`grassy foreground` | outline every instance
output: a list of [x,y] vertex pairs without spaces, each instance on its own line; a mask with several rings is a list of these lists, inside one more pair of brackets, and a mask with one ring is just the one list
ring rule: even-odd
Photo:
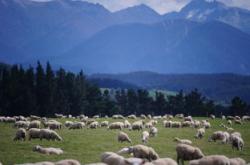
[[[10,165],[18,163],[36,162],[48,160],[49,161],[55,161],[69,158],[78,160],[83,164],[87,163],[100,162],[100,154],[106,151],[111,151],[115,152],[124,147],[129,146],[129,143],[117,143],[117,136],[118,130],[108,130],[105,128],[92,129],[72,130],[68,130],[67,128],[57,131],[64,140],[61,142],[55,141],[57,142],[43,140],[19,141],[13,142],[13,138],[17,129],[12,128],[13,124],[7,123],[0,123],[0,161],[5,165]],[[206,131],[205,139],[199,140],[194,139],[196,129],[190,128],[183,128],[179,129],[173,128],[164,128],[161,120],[159,120],[157,126],[159,133],[156,137],[150,139],[147,145],[153,147],[160,156],[161,157],[170,157],[176,160],[176,154],[175,150],[176,144],[173,140],[174,137],[185,138],[192,140],[194,146],[198,146],[203,151],[205,155],[222,154],[231,157],[240,157],[244,159],[248,162],[250,162],[250,122],[245,123],[242,125],[233,125],[233,128],[241,133],[245,142],[245,146],[243,151],[233,151],[230,144],[224,145],[219,142],[213,143],[209,143],[207,139],[214,131],[221,130],[225,130],[218,125],[224,121],[217,119],[215,120],[210,120],[212,128]],[[59,156],[51,155],[43,155],[32,151],[33,146],[38,144],[47,147],[59,147],[64,150],[64,154]],[[127,129],[122,130],[127,133],[133,141],[133,145],[141,143],[141,132],[137,131],[130,131]],[[117,121],[124,121],[122,120],[118,120],[108,119],[110,122]],[[67,119],[57,119],[63,123]],[[98,119],[98,121],[107,120],[107,119]]]

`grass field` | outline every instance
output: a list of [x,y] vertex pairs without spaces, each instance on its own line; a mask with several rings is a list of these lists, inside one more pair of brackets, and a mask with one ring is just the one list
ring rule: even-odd
[[[83,164],[87,163],[100,162],[100,154],[106,151],[111,151],[115,152],[124,147],[129,146],[129,143],[117,143],[117,136],[118,130],[108,130],[104,128],[93,129],[71,130],[64,128],[62,130],[56,131],[63,137],[63,141],[59,142],[55,142],[43,140],[19,141],[14,142],[13,139],[16,129],[12,127],[14,124],[6,123],[0,123],[0,161],[5,165],[11,165],[17,163],[22,163],[42,161],[48,160],[51,161],[55,161],[68,158],[77,159]],[[194,135],[197,129],[189,128],[183,128],[179,129],[173,128],[164,128],[161,120],[156,127],[158,128],[159,134],[155,137],[150,139],[147,145],[153,147],[160,156],[161,157],[170,157],[176,160],[176,154],[175,150],[176,144],[173,140],[174,137],[186,138],[192,140],[195,146],[199,146],[205,155],[222,154],[231,157],[240,157],[244,159],[248,162],[250,162],[250,122],[239,125],[233,125],[233,128],[237,131],[241,132],[245,143],[244,151],[233,151],[230,144],[224,145],[219,142],[213,143],[208,142],[208,138],[215,130],[224,130],[218,125],[222,122],[220,119],[210,120],[212,128],[207,130],[205,138],[200,140],[195,140]],[[32,151],[33,146],[38,144],[47,147],[59,147],[64,150],[64,154],[59,156],[49,155],[43,155]],[[133,142],[133,145],[141,143],[141,132],[135,131],[130,131],[124,128],[124,132],[127,132]],[[57,119],[64,123],[65,119]],[[98,119],[98,121],[107,120],[105,119]],[[112,119],[108,119],[110,122],[115,121]]]

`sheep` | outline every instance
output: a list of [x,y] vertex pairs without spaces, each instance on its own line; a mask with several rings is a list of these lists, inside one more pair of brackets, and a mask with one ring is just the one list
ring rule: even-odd
[[215,119],[215,115],[211,114],[210,117],[213,121]]
[[108,165],[140,165],[144,164],[144,160],[137,158],[131,158],[125,159],[124,157],[112,152],[106,152],[101,155],[101,160],[102,162],[107,164]]
[[28,128],[30,129],[31,128],[40,128],[41,126],[41,122],[37,120],[32,120],[34,121],[31,121]]
[[86,125],[90,125],[92,123],[97,121],[94,119],[89,119],[85,121],[81,120],[81,121],[86,123]]
[[149,113],[147,116],[148,119],[152,119],[152,117]]
[[54,147],[45,148],[39,145],[35,145],[37,146],[34,146],[33,150],[34,152],[38,152],[44,154],[50,155],[53,154],[58,155],[63,154],[63,150],[59,148],[52,148]]
[[191,127],[193,125],[193,121],[185,121],[181,123],[182,125],[180,126],[185,127]]
[[14,127],[21,128],[25,128],[25,129],[29,128],[29,126],[30,122],[28,121],[16,121],[14,125]]
[[153,126],[152,122],[149,122],[145,124],[145,128],[152,128]]
[[181,126],[181,122],[179,122],[175,121],[171,123],[171,127],[174,128],[181,128],[182,124]]
[[15,164],[18,165],[56,165],[52,162],[44,161],[43,162],[29,163],[19,164]]
[[132,115],[134,114],[130,115],[126,118],[133,119],[137,119],[136,115]]
[[189,122],[193,121],[192,116],[186,116],[188,117],[184,117],[184,121],[191,121]]
[[48,128],[53,130],[58,129],[58,130],[61,129],[62,125],[63,124],[57,121],[49,121],[44,124],[48,127]]
[[176,114],[175,117],[178,118],[183,119],[184,118],[184,114]]
[[124,123],[120,122],[113,122],[115,123],[111,123],[108,127],[108,129],[112,129],[110,130],[114,129],[118,129],[122,130],[124,127]]
[[242,119],[244,121],[250,121],[250,116],[243,116]]
[[241,120],[241,117],[240,116],[236,116],[235,115],[234,120]]
[[189,165],[231,165],[229,160],[226,156],[222,155],[209,155],[211,156],[206,156],[198,160],[193,160],[189,162]]
[[162,118],[162,116],[153,116],[153,119],[158,120]]
[[246,165],[246,161],[241,158],[230,158],[229,161],[230,161],[230,165]]
[[176,142],[182,144],[192,145],[192,141],[187,139],[181,139],[177,137],[175,137],[174,140]]
[[118,135],[118,142],[122,142],[126,141],[130,143],[132,142],[128,135],[124,132],[120,131]]
[[96,119],[100,118],[100,116],[98,115],[94,115],[93,118]]
[[134,145],[136,146],[126,147],[117,152],[119,154],[129,153],[133,153],[134,157],[139,158],[146,159],[150,161],[154,160],[159,159],[159,156],[158,155],[153,148],[147,146],[141,145]]
[[103,121],[100,123],[101,127],[108,127],[109,123],[109,121]]
[[216,142],[216,140],[221,140],[223,144],[224,142],[224,144],[227,143],[229,141],[229,137],[230,137],[228,133],[226,132],[221,131],[217,131],[215,132],[210,136],[208,141],[211,142],[212,141]]
[[121,115],[117,114],[119,115],[113,115],[112,118],[115,119],[125,119],[125,117]]
[[143,114],[141,114],[140,117],[142,119],[146,119],[147,117]]
[[147,143],[147,142],[149,138],[149,132],[147,131],[143,131],[142,134],[142,141],[144,144]]
[[201,122],[197,120],[194,120],[193,126],[195,127],[193,128],[199,128],[201,126]]
[[124,123],[124,128],[130,128],[131,126],[131,125],[128,120],[125,120]]
[[130,130],[138,130],[138,131],[143,129],[143,121],[141,120],[139,121],[137,121],[132,124]]
[[151,162],[147,162],[143,165],[177,165],[177,162],[170,158],[162,158],[155,160]]
[[242,125],[242,121],[240,120],[234,120],[234,123],[237,124]]
[[33,139],[40,138],[40,133],[41,129],[35,128],[31,128],[31,130],[30,128],[28,132],[29,136],[29,140]]
[[225,115],[222,115],[221,118],[223,120],[225,120],[226,119]]
[[203,156],[204,158],[204,155],[200,149],[196,147],[191,146],[186,144],[178,144],[176,148],[177,156],[177,163],[179,164],[180,160],[182,163],[182,165],[184,165],[184,161],[188,161],[202,158]]
[[232,145],[232,149],[236,148],[238,150],[242,151],[244,146],[244,142],[242,138],[238,136],[233,136],[231,140]]
[[44,139],[49,140],[53,140],[54,141],[55,140],[62,141],[62,139],[55,131],[47,129],[41,129],[40,131],[40,135],[39,136],[40,140]]
[[17,140],[21,140],[25,141],[26,135],[27,134],[25,129],[23,128],[19,128],[17,131],[15,136],[13,140],[16,141]]
[[209,122],[205,120],[203,120],[201,126],[207,129],[211,128],[211,126],[210,122]]
[[88,128],[94,129],[98,129],[96,128],[100,125],[99,124],[96,120],[95,122],[92,122],[89,126]]
[[74,122],[70,121],[65,121],[64,125],[66,126],[64,127],[71,127],[69,126],[73,125]]
[[150,129],[149,133],[151,137],[155,137],[157,135],[158,131],[159,130],[155,127],[154,127],[150,128]]
[[83,129],[81,128],[85,127],[85,123],[81,122],[74,122],[70,127],[69,125],[69,130],[72,129]]
[[231,126],[232,126],[232,121],[231,120],[227,120],[227,124]]
[[168,128],[172,127],[172,121],[170,121],[164,120],[163,123],[164,127]]
[[200,139],[204,137],[205,133],[205,128],[202,128],[198,129],[196,134],[195,137],[195,138],[199,138]]
[[40,117],[39,116],[31,115],[30,116],[31,121],[36,120],[40,120]]
[[232,116],[227,116],[226,119],[229,120],[234,120],[234,117]]
[[55,163],[54,165],[80,165],[82,164],[78,161],[73,159],[64,159],[66,160],[62,160]]

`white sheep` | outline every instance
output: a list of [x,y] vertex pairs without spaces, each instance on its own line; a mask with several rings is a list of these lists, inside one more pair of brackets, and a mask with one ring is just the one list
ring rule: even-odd
[[135,156],[133,157],[139,158],[146,159],[150,161],[154,160],[159,159],[159,156],[158,155],[153,148],[143,145],[134,145],[136,146],[126,147],[117,152],[119,154],[131,154],[131,153]]
[[69,127],[69,129],[83,129],[85,127],[85,123],[83,122],[76,122],[72,123]]
[[54,141],[55,140],[62,141],[62,139],[55,131],[47,129],[41,129],[40,132],[39,136],[40,140],[44,139],[49,140],[53,140]]
[[41,126],[41,122],[38,120],[34,120],[32,121],[31,121],[28,128],[30,129],[31,128],[40,128]]
[[115,123],[111,123],[108,127],[108,129],[112,129],[110,130],[114,129],[118,129],[122,130],[124,127],[124,123],[120,122],[113,122]]
[[147,131],[143,131],[142,134],[142,141],[143,143],[147,143],[149,138],[149,132]]
[[242,151],[244,146],[244,142],[242,138],[238,136],[235,136],[231,137],[231,142],[233,150],[235,148],[238,150]]
[[106,152],[101,155],[101,160],[102,162],[107,164],[108,165],[140,165],[144,164],[144,160],[137,158],[129,158],[125,159],[124,157],[112,152]]
[[229,161],[230,161],[230,165],[246,165],[246,161],[244,159],[240,158],[230,158]]
[[14,125],[14,127],[21,128],[25,128],[25,129],[29,128],[29,126],[30,122],[28,121],[16,121]]
[[130,128],[131,126],[130,122],[127,120],[125,120],[124,123],[124,128]]
[[139,121],[137,121],[133,123],[130,129],[131,130],[138,130],[138,131],[143,129],[143,121],[141,120]]
[[39,145],[35,145],[37,146],[34,146],[33,151],[38,152],[44,154],[50,155],[53,154],[58,155],[63,154],[63,150],[60,148],[56,148],[50,147],[46,148]]
[[13,140],[16,141],[17,140],[21,140],[25,141],[26,135],[27,134],[25,129],[23,128],[19,128],[17,131]]
[[62,160],[55,163],[54,165],[80,165],[82,164],[78,161],[73,159],[64,159],[66,160]]
[[142,165],[177,165],[177,162],[170,158],[161,158],[156,160],[155,160],[151,162],[147,162],[144,164]]
[[28,132],[29,136],[29,140],[33,139],[40,138],[40,133],[41,129],[35,128],[31,128],[31,130],[30,128]]
[[177,156],[177,162],[179,165],[181,160],[182,165],[184,165],[184,161],[188,161],[202,158],[203,156],[204,158],[204,155],[200,149],[196,147],[191,146],[186,144],[178,144],[176,148]]
[[100,127],[108,127],[109,123],[109,121],[102,121],[100,125],[102,126]]
[[69,127],[75,122],[69,121],[65,121],[64,125],[66,126],[64,127]]
[[205,133],[205,128],[201,128],[199,129],[198,129],[196,133],[195,138],[199,138],[200,139],[204,137]]
[[158,131],[159,130],[155,127],[151,127],[153,128],[150,128],[149,134],[151,135],[149,136],[155,137],[157,135]]
[[126,141],[130,143],[132,142],[128,135],[124,132],[120,131],[118,135],[118,142],[122,142]]
[[88,128],[95,129],[97,129],[99,125],[100,124],[96,121],[94,122],[92,122],[89,126]]
[[181,139],[177,137],[175,137],[174,140],[176,142],[182,144],[192,145],[192,141],[187,139]]
[[206,156],[202,158],[197,160],[193,160],[189,162],[189,165],[230,165],[230,161],[229,160],[226,156],[220,155],[209,155],[211,156]]

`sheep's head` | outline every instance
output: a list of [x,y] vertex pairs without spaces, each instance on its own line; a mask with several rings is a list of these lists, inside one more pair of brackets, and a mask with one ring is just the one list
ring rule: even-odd
[[151,148],[150,147],[150,152],[149,152],[151,160],[154,160],[159,159],[159,155]]
[[203,157],[204,157],[204,155],[200,149],[199,148],[195,148],[193,156],[194,159],[199,159]]

